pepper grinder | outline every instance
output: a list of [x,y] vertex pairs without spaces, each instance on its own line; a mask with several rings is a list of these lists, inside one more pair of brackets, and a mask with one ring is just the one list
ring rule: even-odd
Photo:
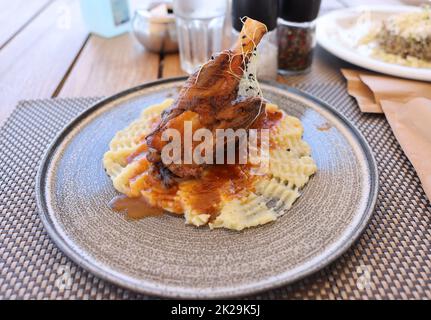
[[315,44],[315,20],[319,11],[321,0],[279,0],[279,4],[278,35],[278,43],[279,53],[278,57],[279,73],[286,75],[292,75],[304,73],[309,71],[312,63]]
[[278,0],[232,0],[232,40],[235,42],[243,26],[242,18],[249,17],[265,24],[268,28],[268,32],[262,39],[257,48],[258,53],[257,60],[257,78],[264,80],[275,80],[277,76],[278,66],[278,49],[276,27],[277,27],[278,7]]

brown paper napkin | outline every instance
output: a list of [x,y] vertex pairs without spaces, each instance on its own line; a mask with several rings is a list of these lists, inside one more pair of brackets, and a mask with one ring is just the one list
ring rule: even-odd
[[[341,71],[347,81],[347,89],[349,94],[354,97],[357,101],[361,111],[371,113],[381,113],[383,112],[379,104],[377,103],[373,93],[371,89],[360,79],[361,72],[354,70],[342,69]],[[366,73],[362,73],[364,75]]]
[[397,139],[416,171],[421,181],[426,194],[431,200],[431,83],[394,78],[355,70],[341,69],[342,73],[348,82],[347,85],[348,93],[355,97],[362,112],[380,113],[384,113]]

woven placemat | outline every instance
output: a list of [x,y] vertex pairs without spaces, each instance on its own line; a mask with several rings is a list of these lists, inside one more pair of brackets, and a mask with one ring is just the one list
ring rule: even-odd
[[[365,136],[374,151],[379,168],[380,178],[380,190],[376,208],[369,225],[357,243],[337,261],[321,271],[292,285],[250,297],[259,299],[302,298],[344,299],[355,298],[431,298],[431,232],[430,227],[431,207],[423,191],[416,173],[402,151],[383,115],[360,114],[354,101],[346,94],[345,85],[330,83],[298,86],[329,103],[349,118]],[[99,279],[82,269],[67,258],[48,237],[39,218],[35,201],[34,180],[39,163],[45,149],[58,131],[70,120],[97,100],[93,98],[40,100],[22,102],[0,130],[0,299],[26,298],[75,299],[90,298],[106,299],[139,298],[151,298],[121,288]]]

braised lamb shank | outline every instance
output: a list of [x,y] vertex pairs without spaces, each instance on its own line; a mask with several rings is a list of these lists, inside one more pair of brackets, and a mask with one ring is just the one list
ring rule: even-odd
[[177,178],[196,178],[200,176],[204,165],[190,164],[163,164],[161,160],[161,150],[168,142],[161,139],[163,131],[169,128],[176,128],[181,132],[185,120],[193,120],[193,128],[198,127],[207,128],[213,132],[217,129],[224,129],[228,128],[237,129],[241,128],[248,129],[264,109],[264,103],[261,97],[238,97],[239,84],[251,56],[255,52],[256,47],[267,30],[265,25],[255,20],[247,18],[236,44],[230,49],[217,54],[192,75],[188,79],[181,90],[178,97],[171,107],[163,112],[160,123],[146,138],[149,149],[147,158],[154,166],[165,184],[169,185]]

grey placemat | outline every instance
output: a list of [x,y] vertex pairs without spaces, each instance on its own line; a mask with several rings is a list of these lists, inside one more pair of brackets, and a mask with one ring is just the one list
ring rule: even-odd
[[[383,115],[362,114],[353,99],[347,95],[345,86],[339,74],[339,67],[348,65],[319,49],[311,73],[303,76],[291,77],[285,80],[286,84],[294,85],[319,97],[339,110],[358,127],[370,144],[375,154],[380,174],[380,190],[376,208],[369,225],[357,243],[337,261],[321,271],[292,285],[260,294],[248,298],[269,299],[300,298],[346,299],[363,298],[431,298],[431,208],[413,168],[401,149]],[[75,99],[39,100],[22,102],[0,130],[0,299],[14,298],[101,299],[150,298],[118,287],[95,277],[70,261],[55,245],[46,233],[38,216],[34,192],[34,179],[43,152],[58,131],[72,118],[96,101],[96,97]]]

